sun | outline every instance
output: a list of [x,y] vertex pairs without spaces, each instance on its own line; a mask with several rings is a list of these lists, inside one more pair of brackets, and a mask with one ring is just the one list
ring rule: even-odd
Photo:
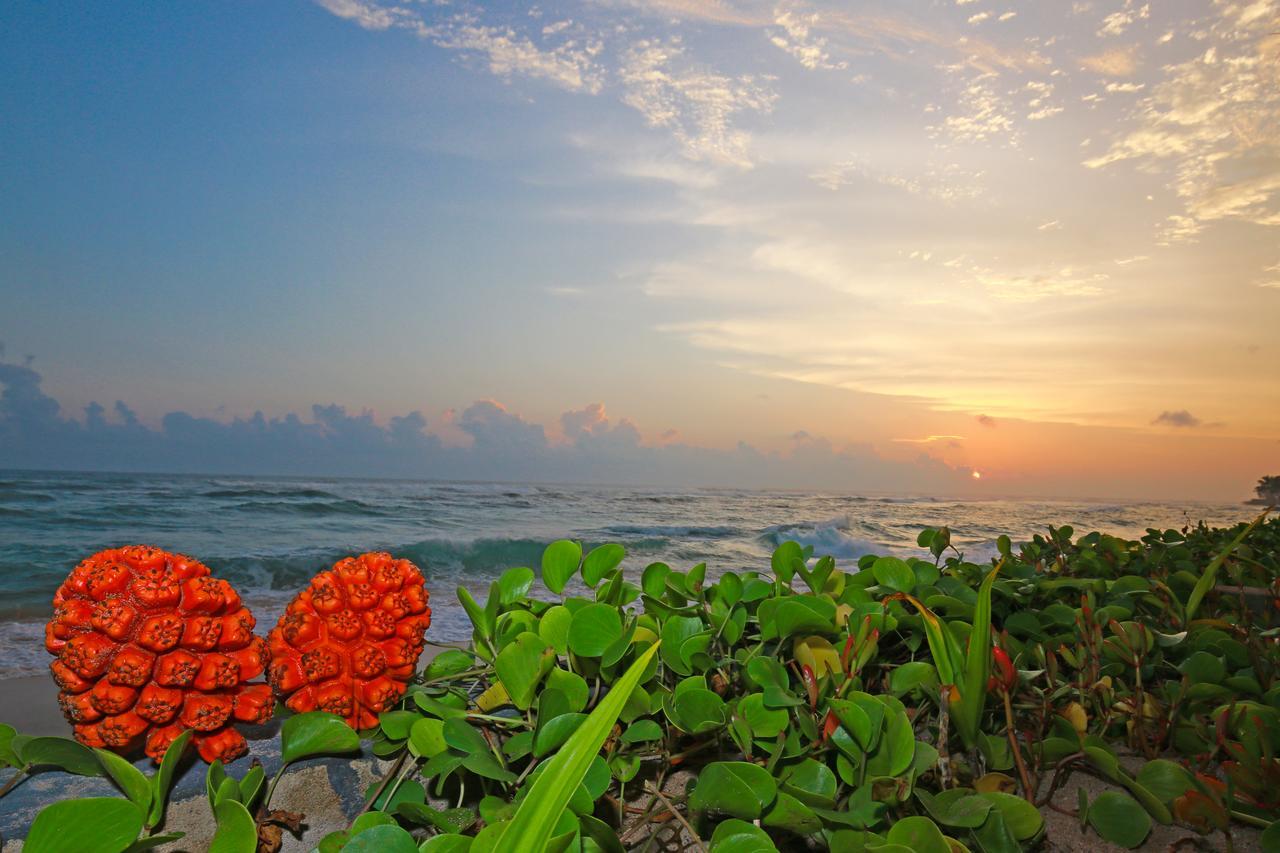
[[976,480],[982,479],[982,474],[976,470],[971,471],[971,477]]

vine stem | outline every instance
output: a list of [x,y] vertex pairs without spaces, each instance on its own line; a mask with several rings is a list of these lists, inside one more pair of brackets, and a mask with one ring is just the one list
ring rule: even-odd
[[0,790],[0,797],[4,796],[11,790],[17,786],[23,779],[27,778],[31,766],[19,768],[9,780]]
[[1032,787],[1023,756],[1016,738],[1013,714],[1010,697],[1008,690],[1001,689],[1002,696],[1007,726],[1006,732],[1012,753],[1015,760],[1024,790],[1024,795],[1028,802],[1034,805],[1036,792]]
[[648,790],[661,801],[664,805],[676,818],[690,835],[700,851],[707,853],[707,848],[699,836],[686,819],[663,793],[657,786],[649,785]]
[[270,784],[267,790],[261,809],[264,813],[268,811],[277,785],[288,767],[290,766],[291,762],[285,762],[273,776]]
[[400,754],[400,755],[371,796],[366,802],[357,816],[361,815],[371,810],[373,805],[381,795],[391,781],[398,773],[408,755],[407,749]]

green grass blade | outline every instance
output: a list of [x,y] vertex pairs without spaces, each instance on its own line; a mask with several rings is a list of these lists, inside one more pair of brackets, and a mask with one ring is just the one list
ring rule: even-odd
[[636,660],[553,758],[546,770],[541,773],[494,848],[494,853],[518,853],[525,851],[545,849],[563,811],[580,784],[658,648],[659,643],[655,643]]
[[1264,511],[1247,526],[1207,567],[1195,586],[1187,602],[1184,618],[1184,625],[1192,620],[1204,596],[1208,593],[1215,583],[1217,572],[1229,556],[1258,525],[1264,520],[1270,509]]
[[991,624],[993,584],[1003,564],[1002,560],[984,579],[979,589],[965,662],[959,702],[952,712],[962,738],[968,748],[972,749],[978,746],[981,713],[985,704],[992,654]]
[[906,600],[916,608],[922,618],[926,637],[934,663],[943,685],[956,685],[964,658],[954,637],[934,612],[913,596],[905,593],[899,593],[889,597],[893,599]]

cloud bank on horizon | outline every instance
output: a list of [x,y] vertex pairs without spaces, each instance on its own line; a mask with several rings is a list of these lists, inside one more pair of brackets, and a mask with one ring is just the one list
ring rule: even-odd
[[341,405],[313,405],[308,419],[294,414],[268,419],[261,412],[227,421],[196,417],[181,411],[167,412],[156,429],[143,424],[125,403],[117,400],[111,412],[92,402],[79,419],[63,417],[59,403],[41,390],[41,375],[28,365],[0,363],[0,468],[113,471],[413,478],[618,484],[847,489],[851,483],[866,491],[956,494],[972,473],[924,454],[911,461],[885,460],[868,447],[835,448],[826,439],[798,433],[789,453],[763,452],[741,441],[730,451],[674,443],[647,446],[630,420],[611,421],[601,403],[561,415],[562,440],[552,441],[542,425],[530,422],[495,401],[477,401],[455,416],[453,425],[465,438],[463,445],[449,445],[431,431],[423,414],[415,410],[379,425],[370,413],[350,414]]

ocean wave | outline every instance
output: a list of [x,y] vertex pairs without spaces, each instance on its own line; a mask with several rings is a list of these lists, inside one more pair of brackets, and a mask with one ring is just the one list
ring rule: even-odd
[[303,498],[342,499],[339,495],[324,490],[308,488],[292,489],[269,489],[253,487],[243,488],[221,488],[200,492],[199,497],[220,499],[221,498],[254,498],[258,497],[281,498]]
[[309,501],[298,503],[283,501],[267,501],[259,500],[242,502],[231,507],[233,511],[250,512],[272,512],[276,513],[308,516],[345,515],[373,516],[382,514],[382,510],[369,504],[354,499],[339,499],[327,501]]
[[774,549],[784,541],[795,541],[803,546],[812,546],[814,555],[850,559],[855,559],[869,553],[884,553],[887,549],[885,545],[863,537],[854,536],[849,533],[851,522],[848,516],[839,516],[820,522],[798,523],[773,525],[762,531],[757,538]]
[[620,524],[602,528],[607,533],[614,536],[637,536],[646,537],[716,539],[729,538],[743,535],[743,531],[739,528],[731,526],[701,525],[638,525]]

